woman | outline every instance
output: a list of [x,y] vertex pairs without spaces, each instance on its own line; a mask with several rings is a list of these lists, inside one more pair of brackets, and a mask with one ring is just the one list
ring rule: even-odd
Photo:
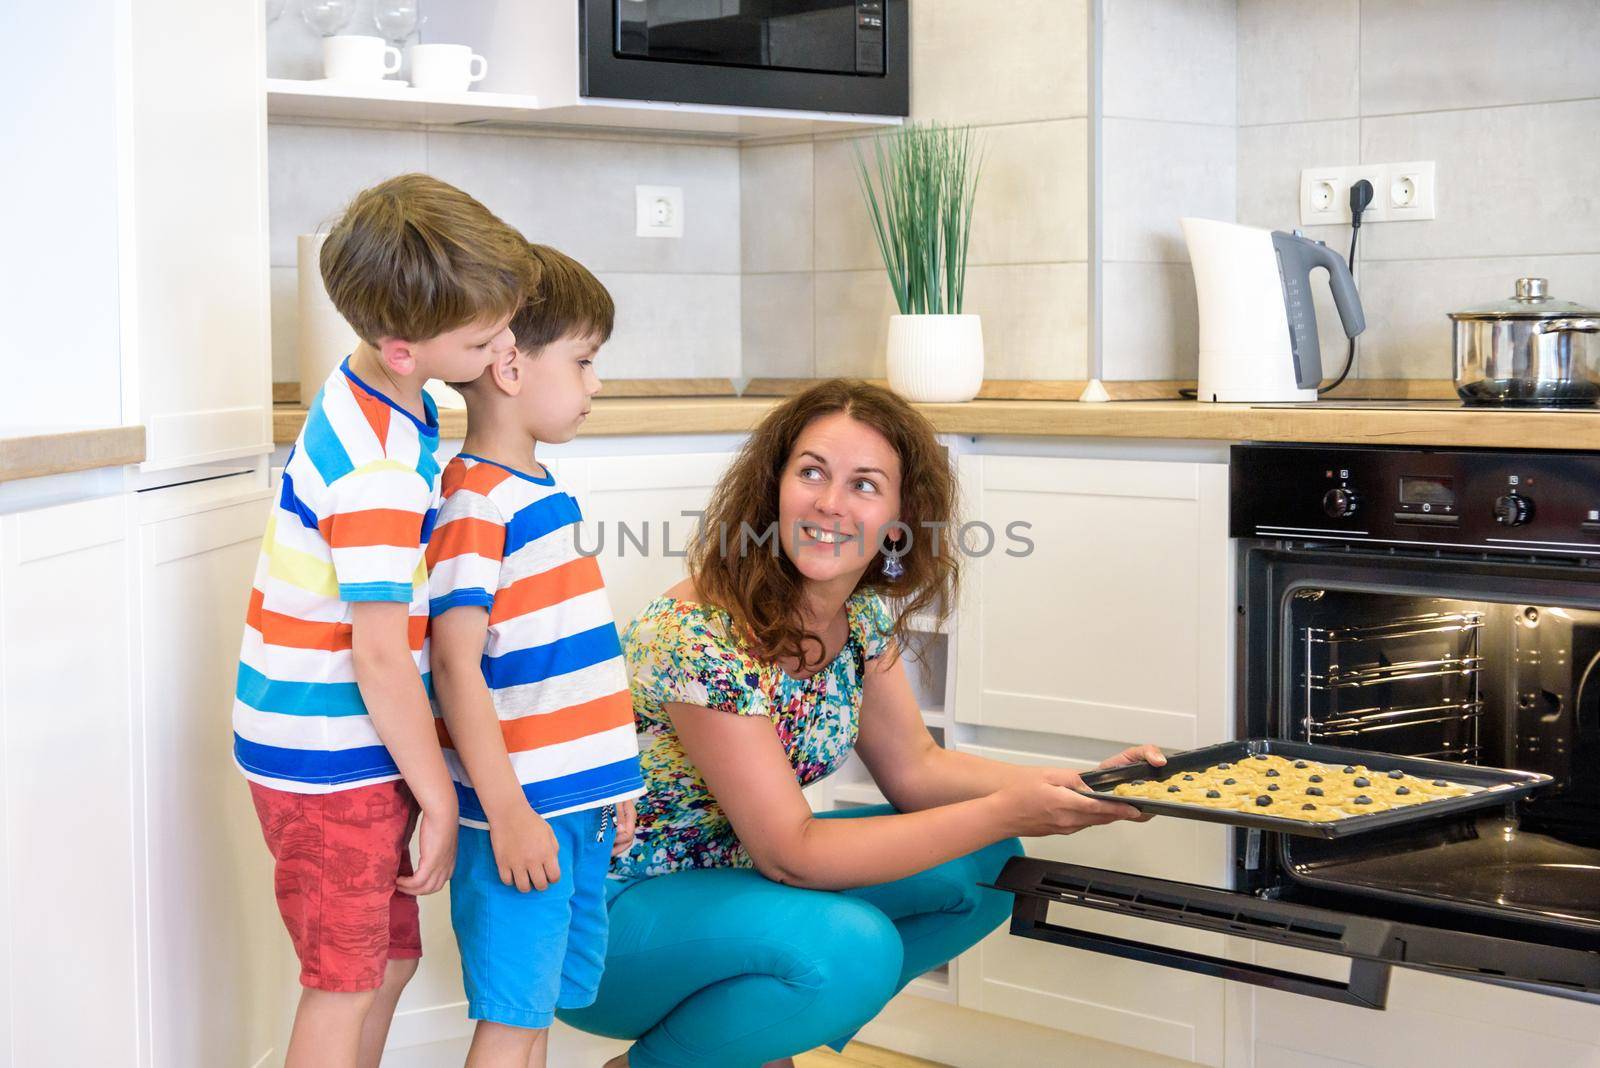
[[[934,529],[953,530],[955,489],[950,467],[927,421],[895,395],[862,383],[834,379],[789,400],[763,420],[716,490],[690,556],[690,576],[650,603],[624,634],[648,793],[640,802],[636,843],[614,868],[606,972],[594,1006],[561,1014],[569,1023],[592,1032],[637,1040],[609,1065],[753,1068],[826,1043],[839,1047],[910,980],[973,946],[1009,915],[1009,896],[982,888],[1020,848],[1014,836],[1062,834],[1139,815],[1132,807],[1086,798],[1074,772],[1008,765],[941,748],[928,734],[899,652],[911,613],[943,614],[954,595],[958,548]],[[838,768],[855,751],[891,804],[814,816],[800,790]],[[1139,747],[1106,762],[1164,761],[1153,747]],[[882,596],[900,606],[891,617]]]

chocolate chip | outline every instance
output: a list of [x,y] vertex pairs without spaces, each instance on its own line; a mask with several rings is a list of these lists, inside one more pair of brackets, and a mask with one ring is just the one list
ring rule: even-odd
[[1324,796],[1324,791],[1319,787],[1312,786],[1307,788],[1306,793],[1310,796]]
[[1259,806],[1263,807],[1268,806],[1272,803],[1272,798],[1268,794],[1258,795],[1255,803]]
[[1193,781],[1195,777],[1191,774],[1184,774],[1182,777],[1184,781]]
[[1267,788],[1270,791],[1275,792],[1279,790],[1279,784],[1269,784]]
[[1167,787],[1167,792],[1171,793],[1180,792],[1180,787],[1176,785],[1171,785]]
[[1310,810],[1314,810],[1316,806],[1311,803],[1306,803],[1301,806],[1302,811]]
[[1224,780],[1223,785],[1233,785],[1237,784],[1237,780],[1233,778],[1228,778]]
[[1346,766],[1341,770],[1346,774],[1354,774],[1356,769],[1352,766]]
[[1257,754],[1253,758],[1259,761],[1268,761],[1268,756],[1264,754]]
[[1319,783],[1323,781],[1322,776],[1314,774],[1309,777],[1309,781],[1315,783]]
[[1279,777],[1280,773],[1277,769],[1270,769],[1266,771],[1265,776],[1269,778]]
[[1222,797],[1219,791],[1213,789],[1207,791],[1205,796],[1209,799],[1216,799]]
[[1387,773],[1390,779],[1399,779],[1403,778],[1405,773],[1403,771],[1396,769]]
[[1397,795],[1407,795],[1411,792],[1409,788],[1403,785],[1398,787],[1395,791]]
[[1438,787],[1443,787],[1448,785],[1447,781],[1441,779],[1437,779],[1432,781],[1432,785]]
[[1233,765],[1227,762],[1224,762],[1217,765],[1217,770],[1230,770]]
[[1371,786],[1370,780],[1365,777],[1358,777],[1353,780],[1354,787],[1363,788]]
[[1142,786],[1146,784],[1146,780],[1140,779],[1135,779],[1128,785],[1135,787]]
[[1308,765],[1305,761],[1301,760],[1295,762],[1294,767],[1298,769],[1305,769]]
[[1371,797],[1364,795],[1359,795],[1353,799],[1353,802],[1358,805],[1369,805],[1373,803]]

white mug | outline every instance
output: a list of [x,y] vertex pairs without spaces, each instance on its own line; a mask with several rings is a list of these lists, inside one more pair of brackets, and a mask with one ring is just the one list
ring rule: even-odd
[[483,56],[473,53],[469,46],[452,44],[417,44],[410,47],[411,81],[414,88],[442,92],[465,92],[475,83],[482,80],[487,72],[487,63]]
[[324,74],[329,80],[370,82],[383,80],[386,76],[399,72],[403,58],[399,50],[386,44],[382,37],[359,35],[335,35],[323,39]]

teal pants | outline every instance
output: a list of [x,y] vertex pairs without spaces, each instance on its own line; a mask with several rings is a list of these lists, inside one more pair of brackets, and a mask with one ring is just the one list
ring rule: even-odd
[[[810,890],[783,885],[745,868],[690,870],[611,886],[609,946],[597,999],[589,1008],[559,1011],[560,1019],[586,1032],[635,1041],[629,1053],[632,1068],[752,1068],[826,1044],[838,1048],[913,979],[975,945],[1010,915],[1011,895],[983,888],[1022,847],[1014,838],[894,882],[845,891]],[[887,805],[829,814],[843,817],[891,814]]]

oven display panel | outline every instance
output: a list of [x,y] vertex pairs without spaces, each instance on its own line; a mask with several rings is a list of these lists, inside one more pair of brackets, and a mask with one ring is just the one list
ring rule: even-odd
[[1432,476],[1399,476],[1399,500],[1402,510],[1415,511],[1450,512],[1454,510],[1456,500],[1452,478]]

